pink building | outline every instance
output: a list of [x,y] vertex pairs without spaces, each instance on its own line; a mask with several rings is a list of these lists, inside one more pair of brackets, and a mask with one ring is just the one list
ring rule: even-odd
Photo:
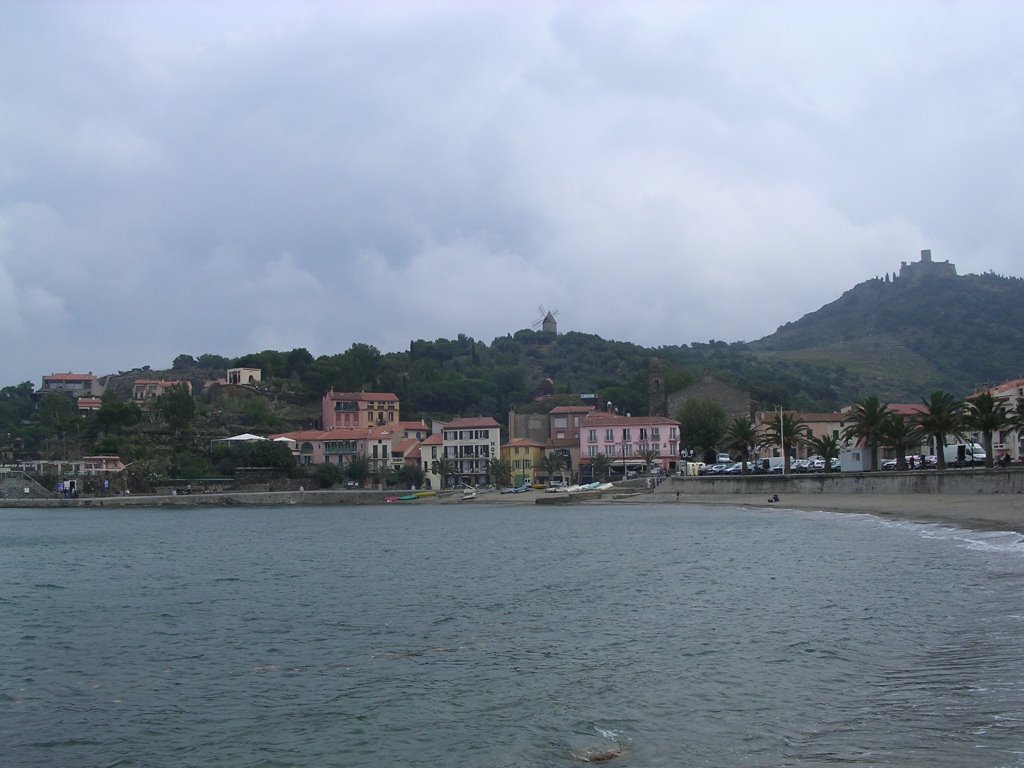
[[631,417],[594,410],[580,423],[580,457],[581,468],[588,466],[595,456],[602,454],[609,457],[617,471],[642,471],[644,463],[640,456],[646,451],[656,452],[656,458],[651,466],[666,474],[675,470],[679,459],[680,423],[665,417]]
[[350,392],[344,393],[331,390],[324,395],[322,402],[322,425],[324,429],[345,428],[369,428],[377,426],[393,425],[399,422],[399,398],[392,393]]

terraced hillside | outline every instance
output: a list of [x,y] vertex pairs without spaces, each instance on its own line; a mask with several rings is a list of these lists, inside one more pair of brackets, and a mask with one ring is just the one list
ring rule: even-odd
[[919,394],[940,387],[963,395],[990,383],[1020,376],[1024,367],[1024,280],[989,274],[932,278],[913,281],[876,279],[857,285],[835,301],[747,346],[750,351],[764,359],[826,362],[862,374],[865,385],[876,384],[880,397],[915,400]]

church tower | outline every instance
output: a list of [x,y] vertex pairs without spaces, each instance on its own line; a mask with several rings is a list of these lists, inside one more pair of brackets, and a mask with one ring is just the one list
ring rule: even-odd
[[665,387],[665,373],[664,364],[656,357],[650,361],[648,376],[648,415],[653,416],[667,416],[667,393]]

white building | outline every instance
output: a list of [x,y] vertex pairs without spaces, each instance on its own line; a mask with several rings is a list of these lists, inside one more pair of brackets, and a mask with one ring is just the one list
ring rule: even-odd
[[444,425],[441,431],[442,437],[443,456],[456,464],[459,482],[469,485],[480,485],[496,479],[489,477],[487,465],[491,459],[500,458],[500,447],[501,443],[500,426],[493,418],[487,417],[457,419]]

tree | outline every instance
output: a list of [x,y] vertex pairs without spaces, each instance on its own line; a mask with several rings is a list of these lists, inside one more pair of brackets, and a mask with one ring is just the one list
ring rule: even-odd
[[197,360],[190,355],[186,354],[180,354],[172,361],[172,370],[186,370],[197,366]]
[[606,454],[600,453],[591,458],[590,462],[592,469],[593,477],[607,480],[608,475],[612,465],[612,459]]
[[196,413],[196,404],[188,385],[182,381],[169,387],[165,393],[157,397],[154,403],[155,410],[175,432],[179,432],[191,426],[195,419]]
[[751,447],[759,441],[760,436],[754,422],[748,417],[739,417],[734,419],[725,432],[726,447],[740,452],[741,475],[747,475],[747,464],[750,458]]
[[55,392],[44,392],[39,401],[38,411],[40,424],[50,432],[54,432],[66,429],[74,424],[74,411],[71,400],[68,396]]
[[344,480],[345,474],[344,470],[341,466],[331,463],[325,463],[317,465],[314,471],[314,475],[320,488],[327,489]]
[[382,461],[374,465],[371,472],[374,479],[380,487],[382,491],[394,483],[397,478],[393,469],[388,463]]
[[564,467],[564,460],[561,454],[553,451],[545,454],[541,461],[541,467],[547,476],[549,485],[553,477],[561,474]]
[[913,451],[916,451],[926,434],[917,423],[904,417],[903,415],[890,411],[886,416],[882,424],[880,435],[882,444],[892,449],[896,454],[897,469],[903,471],[907,469],[906,456]]
[[878,471],[878,448],[882,443],[882,429],[887,416],[890,412],[887,405],[880,403],[878,396],[872,395],[854,404],[847,416],[848,423],[842,433],[844,440],[855,440],[870,450],[870,471]]
[[937,390],[932,392],[930,396],[922,398],[922,402],[926,409],[917,416],[917,422],[926,433],[934,437],[938,468],[943,471],[946,467],[944,452],[946,435],[958,436],[963,433],[965,404],[953,395],[947,392]]
[[370,464],[369,460],[365,454],[361,453],[352,457],[345,468],[346,477],[361,487],[370,474]]
[[142,413],[140,407],[134,402],[119,400],[111,389],[102,395],[102,403],[96,417],[98,426],[105,432],[117,434],[121,432],[124,428],[134,426],[142,421]]
[[422,469],[416,466],[404,464],[397,469],[396,474],[398,481],[404,486],[408,488],[423,488],[424,474]]
[[656,463],[659,456],[658,451],[651,449],[647,449],[639,451],[638,456],[641,460],[643,464],[645,474],[649,474],[651,466]]
[[983,392],[967,401],[967,409],[964,415],[964,423],[968,428],[978,430],[981,434],[981,443],[985,448],[985,466],[991,469],[994,464],[994,458],[992,454],[992,434],[1011,426],[1011,420],[1005,406],[994,397],[991,392]]
[[795,414],[784,412],[780,415],[776,414],[766,426],[766,430],[762,438],[762,444],[767,446],[779,445],[784,458],[784,473],[788,474],[790,470],[790,451],[798,445],[806,441],[809,431],[807,425],[797,418]]
[[511,485],[511,478],[512,468],[510,462],[501,458],[492,458],[487,463],[487,472],[494,480],[497,485]]
[[453,460],[446,457],[442,457],[433,463],[433,474],[438,475],[441,479],[443,487],[450,487],[449,478],[457,474],[458,468]]
[[833,460],[839,458],[840,448],[840,440],[835,436],[831,434],[827,434],[820,437],[810,439],[807,443],[810,449],[824,459],[825,463],[824,472],[833,472],[832,465]]
[[721,404],[709,400],[691,399],[686,401],[677,413],[676,418],[680,423],[681,444],[697,452],[705,452],[716,449],[726,429],[727,415]]

